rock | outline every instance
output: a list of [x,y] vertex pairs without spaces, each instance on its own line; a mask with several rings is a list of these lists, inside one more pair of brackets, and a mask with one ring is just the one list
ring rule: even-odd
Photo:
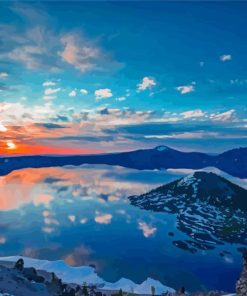
[[20,271],[22,271],[24,267],[24,261],[21,257],[21,259],[17,260],[17,262],[16,262],[14,267],[16,267],[14,268]]
[[32,267],[28,268],[24,268],[22,272],[23,274],[29,281],[33,281],[37,283],[42,283],[44,282],[44,278],[43,277],[38,275],[36,269]]
[[241,273],[240,278],[237,282],[236,287],[236,296],[246,296],[247,294],[247,252],[246,252],[244,253],[243,254],[243,269]]

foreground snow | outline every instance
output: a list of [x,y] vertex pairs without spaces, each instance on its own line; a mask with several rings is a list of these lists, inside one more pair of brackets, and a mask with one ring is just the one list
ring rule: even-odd
[[48,272],[54,272],[63,282],[70,283],[81,284],[86,281],[89,284],[102,284],[104,290],[119,290],[120,288],[124,291],[129,292],[133,292],[139,294],[151,294],[151,286],[155,287],[156,294],[160,294],[167,291],[170,292],[176,292],[173,288],[168,287],[157,281],[153,279],[149,278],[142,283],[141,284],[137,284],[132,281],[128,279],[122,278],[115,283],[109,283],[105,281],[97,275],[94,268],[86,266],[77,267],[73,267],[68,265],[62,260],[52,261],[35,259],[26,257],[18,256],[12,256],[8,257],[0,257],[0,261],[12,262],[16,262],[18,259],[23,258],[26,267],[34,267],[35,269],[44,270]]

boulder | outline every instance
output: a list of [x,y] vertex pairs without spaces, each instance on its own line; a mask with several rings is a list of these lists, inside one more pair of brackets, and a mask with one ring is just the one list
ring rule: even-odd
[[243,269],[240,276],[239,280],[237,281],[236,288],[236,296],[246,296],[247,294],[247,252],[246,250],[243,254]]

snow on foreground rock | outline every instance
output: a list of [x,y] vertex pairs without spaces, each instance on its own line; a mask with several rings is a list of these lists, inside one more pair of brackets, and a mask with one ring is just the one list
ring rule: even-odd
[[81,283],[86,282],[89,284],[101,284],[103,290],[117,290],[121,289],[127,292],[133,292],[139,294],[151,294],[151,286],[155,287],[156,294],[160,294],[167,291],[170,292],[176,292],[173,288],[168,287],[157,281],[153,279],[149,278],[139,285],[128,279],[122,278],[115,283],[109,283],[105,281],[97,275],[94,268],[86,266],[74,267],[68,265],[62,260],[52,261],[35,259],[26,257],[18,256],[10,256],[8,257],[0,257],[0,261],[11,262],[15,262],[21,258],[24,260],[25,267],[34,267],[35,269],[44,270],[48,272],[54,272],[63,282],[68,283],[83,284]]

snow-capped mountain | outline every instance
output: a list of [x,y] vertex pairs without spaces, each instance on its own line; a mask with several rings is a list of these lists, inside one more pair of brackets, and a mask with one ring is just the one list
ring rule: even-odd
[[15,262],[21,258],[24,260],[25,267],[33,267],[38,270],[43,270],[49,272],[54,272],[63,282],[68,283],[72,283],[82,285],[84,281],[89,284],[99,285],[105,290],[110,290],[117,291],[120,289],[127,292],[131,292],[139,294],[151,294],[151,286],[155,287],[155,291],[159,294],[167,291],[172,292],[176,291],[174,289],[166,286],[161,283],[160,282],[150,278],[146,279],[143,283],[137,284],[130,280],[125,278],[122,278],[118,281],[114,283],[110,283],[105,281],[97,275],[94,268],[86,266],[74,267],[68,265],[62,260],[52,261],[35,259],[27,257],[19,256],[11,256],[7,257],[0,257],[0,261],[11,262]]
[[193,239],[185,242],[178,241],[174,241],[174,245],[193,252],[197,249],[202,249],[213,248],[217,244],[221,244],[225,241],[226,242],[245,244],[247,241],[246,235],[247,231],[247,190],[244,189],[232,183],[226,179],[210,172],[204,172],[200,171],[187,176],[183,178],[160,187],[140,196],[133,196],[129,197],[131,204],[143,209],[148,210],[172,213],[177,215],[177,228],[188,235]]

